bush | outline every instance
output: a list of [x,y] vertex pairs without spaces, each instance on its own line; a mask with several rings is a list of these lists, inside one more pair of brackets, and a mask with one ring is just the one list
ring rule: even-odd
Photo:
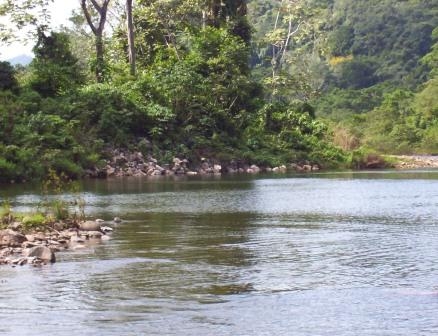
[[4,91],[8,90],[14,93],[18,93],[19,86],[17,81],[15,77],[15,71],[11,64],[7,62],[0,61],[0,91]]
[[25,215],[22,220],[22,224],[24,229],[27,230],[38,228],[47,225],[46,218],[43,213],[33,213],[35,214]]

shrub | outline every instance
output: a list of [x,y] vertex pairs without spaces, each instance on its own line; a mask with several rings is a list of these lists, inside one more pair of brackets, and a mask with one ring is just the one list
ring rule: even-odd
[[38,228],[45,226],[47,223],[46,221],[46,217],[41,213],[33,213],[35,214],[30,214],[23,217],[22,222],[23,228],[26,230]]

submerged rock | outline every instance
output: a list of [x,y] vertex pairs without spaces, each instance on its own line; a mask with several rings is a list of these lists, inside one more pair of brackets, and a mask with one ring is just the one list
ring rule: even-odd
[[28,252],[26,253],[28,258],[29,257],[35,257],[44,261],[54,263],[56,260],[55,254],[53,252],[50,248],[43,246],[36,246],[31,248],[30,248]]

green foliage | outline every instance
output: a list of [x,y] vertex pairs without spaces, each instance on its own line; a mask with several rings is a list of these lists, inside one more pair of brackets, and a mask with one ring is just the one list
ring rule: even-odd
[[147,113],[147,107],[141,97],[139,92],[132,90],[133,83],[127,83],[125,86],[115,87],[109,84],[96,84],[87,86],[80,90],[71,98],[72,110],[67,113],[74,116],[81,124],[87,124],[88,128],[87,132],[91,138],[100,138],[107,142],[119,145],[125,144],[134,137],[141,135],[150,127],[150,119]]
[[44,227],[47,225],[47,219],[45,215],[41,213],[37,212],[37,213],[25,215],[21,220],[23,228],[26,232],[32,229],[36,229]]
[[[5,181],[47,177],[52,173],[79,179],[84,170],[102,164],[101,155],[106,147],[132,147],[164,159],[177,155],[191,158],[195,163],[202,155],[223,159],[239,158],[261,164],[277,165],[295,161],[317,163],[324,167],[347,166],[361,167],[373,162],[374,153],[393,153],[436,152],[438,89],[436,67],[437,63],[438,9],[436,2],[411,0],[358,1],[330,0],[269,1],[254,0],[248,1],[154,0],[137,1],[134,14],[138,70],[136,76],[130,75],[126,53],[127,47],[124,23],[115,28],[113,36],[105,36],[105,83],[89,84],[93,75],[82,73],[94,53],[89,42],[83,47],[78,44],[89,36],[83,28],[84,18],[75,17],[76,27],[64,32],[47,34],[40,30],[33,63],[27,70],[16,70],[6,63],[0,64],[0,180]],[[52,215],[60,219],[67,217],[69,207],[61,202],[53,205]]]
[[2,201],[0,208],[0,227],[2,227],[11,222],[12,218],[12,212],[10,200],[6,199]]
[[15,93],[17,93],[18,89],[18,82],[15,77],[15,71],[11,64],[8,62],[1,62],[0,60],[0,91],[4,91],[9,90]]
[[334,56],[342,56],[352,54],[356,57],[361,57],[374,64],[375,74],[380,81],[388,80],[399,85],[416,85],[424,78],[427,70],[423,68],[414,75],[414,69],[420,69],[419,60],[428,52],[431,45],[431,32],[438,22],[438,6],[435,2],[410,0],[401,2],[396,0],[363,0],[351,2],[338,0],[334,1],[333,21],[333,29],[328,35],[330,54]]
[[31,63],[32,73],[30,80],[30,86],[44,97],[49,97],[57,95],[73,89],[84,82],[84,77],[81,73],[77,60],[70,51],[70,44],[68,35],[64,33],[60,33],[52,32],[50,36],[46,36],[44,32],[39,31],[39,36],[37,44],[33,50],[35,57]]
[[362,147],[362,148],[352,151],[349,156],[348,167],[354,169],[378,168],[386,168],[391,166],[391,163],[386,159],[374,151],[366,147]]
[[254,122],[246,131],[246,143],[248,147],[254,154],[247,154],[248,157],[261,164],[276,165],[283,164],[289,162],[310,161],[323,167],[334,167],[344,163],[347,159],[344,152],[330,143],[326,138],[327,130],[327,126],[314,118],[313,111],[310,106],[301,104],[290,105],[278,102],[265,105],[259,110],[258,115]]
[[354,58],[354,59],[341,63],[334,67],[334,71],[333,72],[337,86],[341,88],[348,89],[361,89],[370,87],[376,84],[378,80],[376,73],[377,65],[373,62],[364,58]]

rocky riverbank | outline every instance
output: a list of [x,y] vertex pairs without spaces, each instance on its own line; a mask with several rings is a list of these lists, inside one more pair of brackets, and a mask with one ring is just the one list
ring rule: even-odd
[[401,155],[399,156],[391,156],[389,157],[397,162],[394,165],[396,169],[410,169],[433,168],[438,168],[438,156],[424,155]]
[[25,230],[21,222],[14,222],[9,225],[7,229],[0,230],[0,266],[5,264],[15,266],[29,264],[35,266],[56,262],[56,253],[61,251],[82,249],[92,244],[96,244],[109,239],[112,229],[101,220],[94,221],[84,221],[77,223],[74,222],[68,223],[59,222],[52,225],[37,229],[29,230]]
[[85,173],[90,177],[120,177],[133,176],[137,177],[148,176],[191,175],[219,175],[225,173],[231,174],[238,173],[243,173],[254,174],[262,172],[266,172],[283,173],[289,170],[296,171],[316,171],[321,170],[319,166],[308,162],[297,164],[284,165],[273,167],[263,167],[236,160],[232,160],[229,162],[221,162],[211,159],[201,158],[199,163],[192,163],[185,159],[174,157],[171,163],[160,164],[155,158],[149,156],[145,157],[141,152],[135,151],[133,152],[116,149],[111,151],[105,167],[99,169],[89,170]]

